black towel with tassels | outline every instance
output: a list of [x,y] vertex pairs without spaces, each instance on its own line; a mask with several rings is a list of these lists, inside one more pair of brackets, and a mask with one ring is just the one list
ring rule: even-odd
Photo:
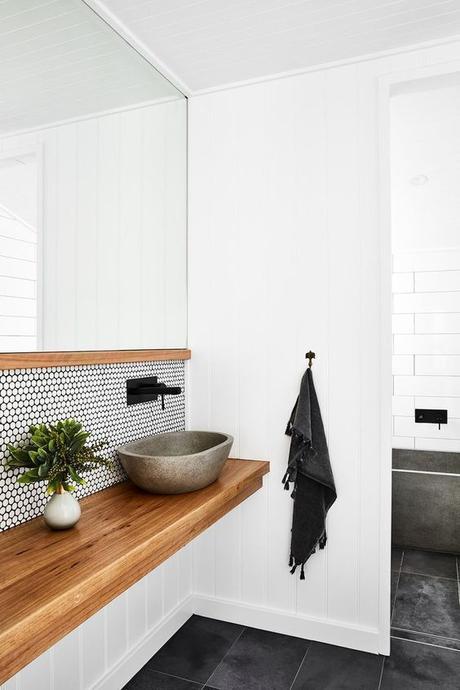
[[305,579],[304,569],[305,563],[318,547],[322,550],[326,543],[326,516],[329,509],[337,498],[323,423],[313,380],[312,372],[309,367],[302,378],[299,395],[291,414],[285,433],[291,437],[291,441],[287,471],[283,479],[285,489],[289,490],[291,481],[295,486],[291,495],[294,501],[291,541],[291,552],[289,564],[293,574],[299,565],[301,569],[300,579]]

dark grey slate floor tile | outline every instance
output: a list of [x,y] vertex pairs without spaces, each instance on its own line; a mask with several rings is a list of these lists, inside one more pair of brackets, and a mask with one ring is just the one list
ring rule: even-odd
[[402,565],[401,572],[415,574],[425,575],[448,578],[457,580],[456,563],[456,558],[454,555],[415,550],[405,550]]
[[395,638],[399,638],[416,641],[423,643],[446,648],[454,649],[460,651],[460,640],[456,640],[451,638],[447,638],[442,636],[437,636],[424,633],[398,629],[394,628],[391,628],[391,636]]
[[397,547],[393,547],[392,549],[391,558],[391,570],[394,571],[399,571],[400,569],[402,557],[403,552],[401,548]]
[[210,678],[207,686],[223,690],[289,690],[306,652],[310,641],[265,631],[247,628],[226,656]]
[[301,690],[377,690],[379,682],[383,660],[381,656],[335,646],[315,642],[311,644],[292,689]]
[[125,685],[123,690],[201,690],[202,684],[193,683],[193,682],[160,673],[152,670],[145,666]]
[[458,587],[456,581],[426,576],[401,573],[398,588],[392,624],[393,628],[398,628],[442,636],[451,638],[460,639],[460,609],[458,601]]
[[456,651],[443,649],[420,643],[393,639],[391,646],[391,656],[385,660],[380,690],[458,690],[458,683],[460,675],[460,653]]
[[204,684],[243,630],[242,626],[194,615],[185,624],[157,653],[147,664],[148,668]]

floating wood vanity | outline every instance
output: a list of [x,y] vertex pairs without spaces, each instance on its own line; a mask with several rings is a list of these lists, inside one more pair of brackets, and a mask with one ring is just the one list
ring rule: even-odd
[[202,490],[182,495],[162,496],[144,493],[129,482],[116,485],[82,500],[82,518],[75,528],[66,532],[51,532],[40,517],[4,533],[0,538],[0,684],[6,680],[177,551],[212,524],[263,486],[263,477],[269,470],[269,462],[229,459],[218,481]]

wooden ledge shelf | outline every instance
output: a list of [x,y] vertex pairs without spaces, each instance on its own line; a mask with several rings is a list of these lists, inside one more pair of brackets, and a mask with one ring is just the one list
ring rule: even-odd
[[143,350],[115,350],[81,351],[0,353],[0,370],[13,369],[41,368],[93,364],[128,363],[141,361],[156,361],[175,360],[184,361],[191,358],[191,349],[145,349]]
[[177,551],[212,524],[263,486],[263,477],[269,470],[269,462],[229,459],[218,481],[206,488],[192,493],[172,496],[151,495],[140,490],[128,481],[117,485],[81,500],[82,516],[77,526],[68,531],[53,532],[44,525],[42,517],[0,534],[0,685],[22,668]]

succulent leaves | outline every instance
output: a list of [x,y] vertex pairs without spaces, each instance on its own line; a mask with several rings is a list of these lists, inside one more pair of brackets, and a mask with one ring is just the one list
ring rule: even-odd
[[102,465],[111,466],[112,462],[103,457],[99,453],[106,445],[105,441],[87,444],[90,434],[83,429],[80,423],[72,419],[68,419],[51,424],[32,425],[29,430],[30,438],[24,443],[18,446],[8,445],[9,456],[6,463],[8,468],[25,468],[25,472],[18,477],[18,483],[27,484],[39,481],[47,481],[47,493],[52,493],[62,490],[71,491],[78,485],[87,483],[81,474]]

